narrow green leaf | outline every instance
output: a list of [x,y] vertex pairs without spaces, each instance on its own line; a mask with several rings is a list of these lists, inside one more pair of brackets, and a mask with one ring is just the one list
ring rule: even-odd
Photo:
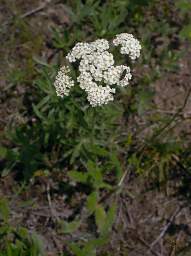
[[1,219],[6,222],[8,221],[9,215],[9,207],[7,202],[6,199],[2,198],[0,198],[0,219]]
[[81,142],[77,144],[74,149],[70,160],[70,163],[73,164],[75,160],[80,154],[81,149],[82,145],[82,143]]
[[69,245],[70,249],[72,252],[73,254],[74,252],[75,256],[88,256],[83,254],[85,253],[83,253],[83,252],[77,244],[72,243],[72,244]]
[[75,232],[79,227],[81,223],[79,220],[75,220],[70,222],[62,221],[59,222],[60,228],[61,233],[69,234]]
[[12,163],[11,163],[6,166],[2,171],[1,173],[1,177],[3,177],[7,176],[16,164],[16,162]]
[[32,233],[31,237],[32,241],[31,250],[33,253],[30,253],[35,256],[37,255],[41,256],[45,255],[44,252],[45,251],[44,248],[43,242],[41,237],[37,234],[36,233]]
[[96,191],[93,192],[88,196],[87,201],[87,207],[88,209],[92,214],[95,210],[97,205],[98,195]]
[[93,184],[94,182],[93,186],[96,188],[99,188],[100,186],[103,182],[103,174],[102,174],[100,169],[97,168],[92,174],[91,172],[92,179],[93,177]]
[[96,164],[92,161],[90,159],[87,163],[87,166],[88,172],[94,172],[97,168]]
[[118,181],[119,181],[122,176],[123,172],[120,161],[118,159],[116,153],[112,153],[111,156],[111,162],[112,166],[114,166],[116,174]]
[[99,156],[103,156],[103,157],[108,155],[110,153],[108,151],[101,147],[97,145],[91,145],[91,149],[92,153],[93,153]]
[[47,104],[50,99],[50,96],[49,95],[45,97],[38,103],[37,108],[38,106],[38,110],[39,109],[45,105],[46,104]]
[[176,2],[176,7],[182,10],[183,11],[187,12],[191,10],[191,4],[190,0],[179,0],[177,1]]
[[2,146],[0,146],[0,158],[4,159],[6,157],[7,153],[8,150],[6,150],[8,149]]
[[114,203],[109,209],[107,213],[106,220],[103,228],[103,232],[105,235],[109,233],[111,231],[112,227],[112,226],[114,223],[116,215],[116,204]]
[[[98,238],[90,240],[86,243],[83,249],[84,252],[90,251],[91,248],[91,251],[96,252],[96,249],[99,248],[108,243],[108,236],[101,235],[101,236],[98,237]],[[87,253],[86,255],[88,255]]]
[[101,205],[99,205],[96,207],[95,214],[95,219],[97,227],[99,232],[102,233],[103,229],[106,219],[106,213],[104,209]]
[[181,37],[183,37],[185,39],[190,39],[191,41],[191,24],[184,26],[180,33]]
[[96,247],[92,244],[87,243],[84,247],[83,250],[84,255],[92,256],[96,256]]
[[39,110],[40,109],[36,108],[38,107],[33,104],[33,106],[32,104],[34,112],[39,119],[44,120],[45,119],[43,115]]
[[77,182],[86,183],[88,178],[88,174],[86,173],[84,173],[76,171],[70,171],[68,174],[69,177],[73,180]]

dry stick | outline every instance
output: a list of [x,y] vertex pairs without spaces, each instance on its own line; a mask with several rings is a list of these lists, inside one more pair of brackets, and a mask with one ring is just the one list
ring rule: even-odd
[[178,110],[179,114],[179,115],[184,117],[185,116],[189,116],[187,117],[191,116],[191,112],[179,112],[180,108],[177,110],[172,110],[158,109],[152,111],[151,113],[155,112],[159,112],[159,113],[172,115],[177,113]]
[[[187,95],[186,96],[183,104],[181,108],[174,114],[169,122],[160,129],[160,131],[152,136],[151,140],[158,138],[171,124],[172,122],[176,120],[176,118],[180,116],[180,113],[182,113],[188,102],[189,98],[191,94],[191,87],[188,91]],[[142,146],[138,148],[138,152],[144,152],[145,147],[149,145],[150,144],[146,142],[146,143],[142,145]]]
[[129,229],[134,231],[134,237],[146,247],[147,247],[152,254],[156,256],[161,256],[159,253],[152,249],[150,245],[142,238],[138,232],[137,233],[136,227],[126,227]]
[[118,184],[118,187],[122,187],[121,186],[125,179],[128,172],[127,168],[126,170],[122,176]]
[[148,248],[151,253],[155,256],[160,256],[160,254],[159,254],[154,250],[153,250],[149,244],[144,240],[136,230],[136,226],[134,225],[134,221],[130,213],[129,212],[127,207],[125,203],[124,203],[127,213],[129,216],[130,222],[132,227],[127,227],[127,228],[135,231],[135,234],[134,234],[139,241],[146,247]]
[[170,256],[176,256],[177,247],[177,243],[179,239],[181,236],[181,232],[179,232],[177,237],[176,238],[175,243],[172,248],[172,250],[170,254]]
[[46,2],[42,4],[38,7],[31,10],[19,16],[21,19],[32,15],[38,12],[39,12],[45,8],[50,1],[46,1]]
[[177,216],[182,210],[184,208],[178,207],[174,213],[170,218],[169,220],[162,230],[158,237],[154,240],[150,246],[150,248],[151,250],[154,246],[155,245],[164,237],[168,229],[174,220]]
[[[119,195],[120,194],[122,187],[123,184],[128,173],[128,169],[126,169],[123,174],[118,184],[117,185],[116,191],[119,191]],[[125,189],[126,194],[132,199],[136,198],[135,197],[129,190]]]
[[124,199],[121,200],[125,203],[123,205],[125,206],[128,217],[130,221],[131,227],[130,226],[128,227],[127,225],[127,228],[134,231],[136,233],[134,234],[137,239],[146,247],[148,248],[151,253],[155,256],[161,256],[156,252],[154,251],[146,241],[142,238],[138,232],[137,232],[135,224],[134,226],[134,222],[133,218],[128,210],[128,208],[125,201],[124,200]]
[[50,210],[52,217],[53,220],[55,221],[59,221],[59,217],[56,215],[54,210],[52,206],[52,203],[50,193],[50,187],[48,182],[47,187],[47,198]]
[[188,91],[188,92],[185,98],[184,102],[182,106],[174,115],[168,123],[162,127],[160,131],[155,135],[154,135],[152,139],[155,139],[164,132],[164,130],[170,126],[173,121],[175,121],[175,119],[179,116],[182,111],[183,113],[183,111],[187,104],[191,93],[191,87]]
[[[128,173],[128,170],[126,170],[122,176],[118,184],[111,190],[107,193],[101,198],[100,197],[99,203],[101,203],[107,199],[112,195],[115,194],[119,194],[121,193],[122,185]],[[135,199],[135,197],[131,192],[126,189],[125,190],[126,194],[132,199]]]
[[146,247],[150,250],[151,253],[156,256],[160,256],[160,254],[153,250],[149,244],[142,238],[140,236],[136,236],[139,241]]
[[[20,18],[22,19],[37,13],[41,11],[45,8],[46,8],[46,6],[53,0],[48,0],[46,1],[38,7],[35,8],[19,16],[19,18]],[[8,25],[8,24],[12,23],[13,19],[13,17],[10,18],[10,19],[2,24],[2,26]]]

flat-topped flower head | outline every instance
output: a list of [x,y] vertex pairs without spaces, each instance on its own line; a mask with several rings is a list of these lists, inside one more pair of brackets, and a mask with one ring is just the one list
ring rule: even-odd
[[116,36],[114,40],[113,39],[113,44],[116,46],[121,46],[120,52],[122,53],[120,54],[125,54],[129,55],[132,60],[134,60],[140,56],[141,46],[138,40],[131,34],[126,33],[122,33],[117,35]]
[[69,62],[74,62],[77,60],[82,59],[88,57],[86,56],[94,53],[92,52],[102,52],[109,49],[109,42],[105,39],[98,39],[93,42],[87,43],[85,43],[81,42],[77,43],[67,55],[66,58],[67,58]]
[[100,106],[108,103],[109,102],[114,100],[113,94],[115,93],[115,88],[111,88],[108,86],[102,87],[104,86],[98,86],[95,84],[94,86],[89,88],[87,99],[92,107]]
[[101,52],[109,49],[109,42],[105,39],[99,39],[95,40],[96,41],[90,43],[91,46],[94,50],[95,51]]
[[[85,43],[81,42],[76,44],[67,55],[66,58],[70,63],[79,62],[79,74],[76,79],[79,84],[80,88],[86,92],[88,101],[92,107],[100,106],[114,100],[114,95],[116,91],[112,86],[117,86],[124,87],[128,85],[132,77],[129,66],[123,65],[115,65],[114,56],[110,51],[109,53],[110,46],[109,42],[105,39],[98,39],[93,42]],[[120,52],[123,54],[128,54],[133,61],[140,56],[141,45],[138,40],[133,37],[133,35],[125,33],[117,35],[113,41],[113,46],[121,46]],[[68,95],[71,87],[74,86],[74,82],[68,74],[69,72],[68,68],[63,68],[57,73],[56,80],[54,84],[56,88],[57,95],[63,97],[64,95]]]
[[84,43],[80,42],[76,44],[68,54],[67,53],[66,60],[67,58],[70,63],[75,62],[80,59],[84,56],[91,53],[92,51],[93,53],[93,50],[89,43]]

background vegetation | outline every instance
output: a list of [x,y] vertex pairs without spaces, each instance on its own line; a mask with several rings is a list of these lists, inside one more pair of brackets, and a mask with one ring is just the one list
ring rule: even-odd
[[[0,63],[1,93],[1,140],[0,155],[1,159],[0,202],[0,256],[26,256],[59,255],[65,256],[164,255],[191,255],[190,189],[191,167],[190,149],[191,127],[190,123],[191,111],[190,95],[191,91],[191,51],[190,47],[191,33],[191,4],[189,0],[166,1],[148,0],[131,1],[123,0],[101,1],[97,0],[39,1],[21,1],[1,0],[0,26],[1,39]],[[133,33],[141,42],[143,48],[141,59],[132,66],[134,78],[130,87],[120,90],[114,102],[106,106],[93,109],[88,105],[82,91],[76,87],[70,96],[63,99],[57,98],[53,84],[58,67],[65,63],[64,56],[77,41],[89,41],[103,37],[109,39],[121,32]]]

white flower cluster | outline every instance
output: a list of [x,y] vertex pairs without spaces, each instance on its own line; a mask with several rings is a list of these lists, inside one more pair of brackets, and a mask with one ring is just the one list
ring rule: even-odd
[[[129,81],[132,77],[129,66],[124,65],[115,65],[114,58],[113,54],[108,51],[110,46],[108,41],[104,39],[99,39],[95,41],[88,43],[77,43],[70,52],[66,56],[67,60],[71,63],[79,61],[79,69],[80,75],[76,78],[79,85],[87,94],[87,99],[92,107],[99,106],[106,104],[110,101],[114,100],[113,94],[115,93],[115,89],[110,87],[115,85],[123,87],[129,84]],[[139,41],[129,34],[124,33],[116,36],[112,43],[116,46],[121,45],[121,54],[128,54],[133,60],[139,57],[141,47]],[[70,88],[74,85],[74,81],[68,76],[69,68],[61,68],[56,77],[56,80],[54,84],[56,88],[57,95],[62,97],[69,94]]]
[[110,101],[113,101],[114,99],[113,94],[111,93],[115,93],[115,88],[111,88],[108,85],[103,87],[104,86],[99,86],[95,83],[94,87],[92,87],[88,90],[88,94],[87,99],[91,105],[93,107],[100,106],[104,104],[106,104]]
[[138,40],[134,38],[134,36],[132,34],[122,33],[118,35],[115,36],[117,37],[113,40],[113,44],[116,46],[121,45],[121,49],[120,50],[121,54],[125,54],[129,55],[132,60],[134,60],[140,56],[141,45],[140,44]]
[[[130,68],[128,66],[124,65],[120,65],[116,66],[112,66],[111,68],[104,72],[103,76],[104,80],[105,83],[111,85],[115,85],[115,84],[119,86],[124,87],[129,84],[129,80],[131,80],[132,76],[130,72]],[[125,72],[125,74],[123,80],[122,77]]]
[[69,94],[69,92],[72,86],[74,86],[74,82],[68,74],[70,71],[69,67],[67,66],[62,66],[57,75],[55,80],[54,85],[56,89],[57,96],[58,96],[62,97],[66,95],[67,97]]
[[89,43],[83,43],[81,42],[76,44],[71,51],[67,54],[66,58],[67,58],[69,62],[75,62],[75,61],[80,59],[84,57],[83,56],[90,54],[91,54],[96,51],[101,52],[105,51],[109,49],[109,42],[105,39],[97,39],[96,41]]

